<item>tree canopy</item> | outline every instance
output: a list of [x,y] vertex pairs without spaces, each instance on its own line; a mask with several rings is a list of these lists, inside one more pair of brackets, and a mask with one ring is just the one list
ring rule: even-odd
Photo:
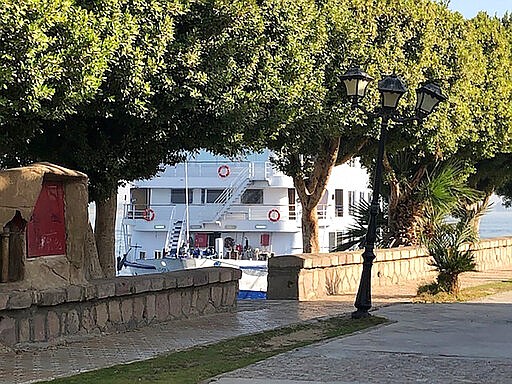
[[[389,132],[385,158],[390,211],[388,217],[399,226],[412,221],[402,219],[408,214],[415,182],[419,184],[431,165],[454,158],[462,159],[468,172],[485,170],[478,165],[498,153],[509,154],[512,127],[511,24],[508,14],[502,20],[482,13],[470,20],[450,11],[444,3],[428,0],[260,0],[91,0],[5,0],[0,7],[0,155],[4,165],[42,160],[51,161],[86,172],[90,178],[90,198],[102,204],[108,202],[109,214],[120,182],[153,176],[162,164],[179,162],[185,154],[202,148],[232,157],[245,151],[269,148],[277,154],[275,162],[287,175],[292,176],[303,210],[304,249],[309,252],[318,249],[316,207],[324,192],[332,167],[358,155],[369,169],[373,168],[380,120],[350,109],[340,77],[350,66],[358,65],[377,79],[392,72],[401,75],[411,91],[427,80],[438,81],[449,100],[422,124],[393,125]],[[415,102],[415,92],[409,91],[400,103],[399,114],[412,114]],[[372,84],[362,106],[371,111],[380,102],[377,89]],[[405,152],[410,159],[407,170],[399,167],[397,161]]]

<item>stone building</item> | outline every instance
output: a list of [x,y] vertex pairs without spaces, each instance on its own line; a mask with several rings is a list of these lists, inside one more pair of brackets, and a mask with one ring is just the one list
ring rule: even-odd
[[92,231],[89,223],[87,208],[88,203],[87,176],[83,173],[48,163],[38,163],[24,167],[9,169],[0,171],[0,222],[2,229],[0,266],[1,264],[1,282],[16,282],[16,288],[35,289],[44,289],[84,283],[91,279],[102,277]]

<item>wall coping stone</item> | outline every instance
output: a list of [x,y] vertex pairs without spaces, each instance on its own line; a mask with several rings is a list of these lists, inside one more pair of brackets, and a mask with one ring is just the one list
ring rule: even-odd
[[[296,268],[299,269],[310,269],[336,267],[341,265],[360,264],[363,250],[342,252],[319,254],[302,254],[281,256],[270,258],[268,262],[269,268],[280,269]],[[408,258],[419,257],[420,252],[421,248],[413,247],[399,247],[391,249],[376,249],[375,252],[377,257],[375,262],[390,261]],[[424,257],[424,251],[420,253]]]
[[0,284],[0,310],[15,310],[28,308],[33,305],[41,307],[58,305],[69,302],[78,302],[130,295],[148,292],[157,292],[170,289],[181,288],[234,281],[238,281],[241,277],[241,269],[225,267],[209,267],[175,271],[153,275],[149,278],[145,275],[109,278],[92,280],[86,285],[72,285],[62,288],[42,290],[24,289],[19,289],[17,285],[12,286],[8,283]]
[[[286,269],[290,268],[305,269],[325,268],[343,265],[356,264],[360,264],[360,256],[364,250],[359,250],[355,251],[319,254],[300,254],[275,257],[270,258],[268,262],[269,268],[278,269]],[[408,259],[420,257],[425,257],[425,250],[420,247],[406,246],[408,247],[400,247],[389,249],[375,249],[376,258],[374,262],[392,261],[403,259]],[[474,250],[502,247],[506,247],[512,244],[512,237],[498,237],[500,238],[481,239],[470,247]]]

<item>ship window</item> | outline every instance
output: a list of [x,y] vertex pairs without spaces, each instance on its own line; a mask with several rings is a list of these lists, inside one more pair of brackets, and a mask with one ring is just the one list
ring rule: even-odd
[[296,202],[295,204],[296,198],[296,193],[294,188],[290,188],[289,190],[288,188],[288,203],[289,209],[288,207],[289,215],[289,220],[295,220],[296,218]]
[[336,251],[338,247],[342,245],[343,241],[343,232],[339,231],[340,232],[329,232],[329,249],[332,253],[332,251]]
[[356,196],[355,191],[349,191],[348,194],[349,213],[349,215],[354,215],[356,207],[356,203],[355,196]]
[[[171,203],[176,204],[185,204],[186,200],[186,190],[184,189],[172,189],[171,192]],[[188,203],[192,203],[192,199],[193,195],[191,188],[188,191]]]
[[162,251],[160,250],[155,250],[154,253],[154,258],[157,259],[161,259],[162,257]]
[[202,195],[201,198],[202,203],[215,203],[224,190],[220,189],[202,189],[201,192]]
[[327,215],[327,208],[328,196],[328,192],[326,189],[323,196],[320,200],[317,206],[317,211],[318,219],[325,219]]
[[343,202],[344,204],[343,195],[343,189],[336,189],[335,192],[335,216],[338,217],[343,217]]
[[139,253],[139,257],[141,260],[145,260],[146,258],[146,252],[144,251],[140,251]]
[[263,204],[263,190],[259,189],[248,189],[242,194],[241,199],[241,203],[244,204]]

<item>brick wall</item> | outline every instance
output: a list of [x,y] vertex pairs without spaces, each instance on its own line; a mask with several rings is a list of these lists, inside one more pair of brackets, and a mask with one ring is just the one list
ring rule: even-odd
[[[362,268],[362,251],[324,254],[306,254],[274,257],[269,260],[267,298],[272,299],[288,299],[305,301],[310,300],[321,300],[331,295],[356,292],[359,284]],[[435,273],[430,265],[424,249],[412,247],[403,247],[376,251],[376,257],[372,270],[372,286],[384,286],[396,284],[409,280],[434,279]],[[512,238],[496,238],[482,241],[473,246],[478,270],[496,269],[501,266],[512,265]]]
[[211,267],[132,277],[121,277],[110,279],[93,280],[87,285],[71,285],[64,288],[44,290],[17,290],[15,284],[4,284],[0,286],[0,343],[11,346],[21,343],[56,341],[72,336],[103,332],[122,331],[158,322],[199,316],[215,312],[232,311],[236,306],[236,299],[241,271],[233,268]]

